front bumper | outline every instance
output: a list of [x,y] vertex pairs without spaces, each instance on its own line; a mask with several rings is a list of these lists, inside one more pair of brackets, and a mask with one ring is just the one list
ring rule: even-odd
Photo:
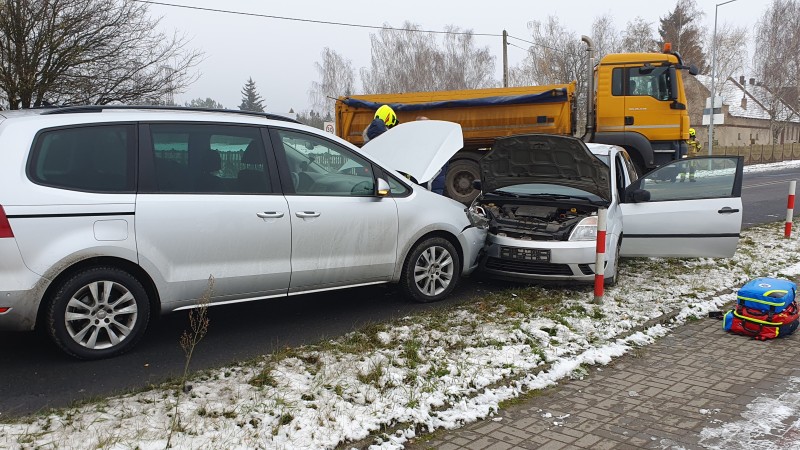
[[484,247],[487,237],[487,230],[471,226],[464,229],[458,237],[463,252],[462,275],[468,275],[474,271],[479,265],[479,258],[481,251]]
[[[490,234],[487,238],[486,250],[480,259],[480,267],[481,271],[494,277],[519,281],[567,281],[590,282],[594,281],[595,275],[596,241],[528,241],[494,235]],[[520,248],[538,251],[545,250],[549,251],[549,261],[512,259],[501,250],[505,247],[513,249]]]

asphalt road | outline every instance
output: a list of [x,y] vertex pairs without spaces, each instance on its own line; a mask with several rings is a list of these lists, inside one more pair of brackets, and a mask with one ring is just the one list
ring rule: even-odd
[[[430,305],[412,303],[401,296],[393,286],[369,287],[269,301],[240,304],[209,309],[210,326],[208,334],[197,348],[192,364],[194,370],[223,366],[272,352],[285,346],[296,346],[338,336],[370,323],[402,317],[419,311],[465,301],[487,290],[505,286],[501,283],[465,280],[450,298],[441,303]],[[113,359],[88,362],[77,361],[62,354],[40,333],[0,333],[0,419],[32,413],[50,407],[63,407],[78,401],[138,389],[182,374],[184,359],[178,340],[188,323],[188,313],[182,312],[163,317],[152,324],[146,336],[132,352]],[[800,180],[800,171],[785,169],[770,172],[746,174],[743,189],[743,223],[744,227],[785,220],[788,180]]]

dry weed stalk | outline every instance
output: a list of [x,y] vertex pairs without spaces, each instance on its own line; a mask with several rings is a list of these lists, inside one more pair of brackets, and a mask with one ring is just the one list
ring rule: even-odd
[[180,389],[176,397],[175,408],[170,427],[166,448],[171,448],[171,439],[174,432],[182,428],[180,421],[179,406],[182,393],[187,393],[191,390],[191,386],[187,385],[190,363],[197,345],[204,337],[207,333],[209,324],[208,311],[209,304],[214,290],[215,278],[210,274],[208,281],[207,287],[197,304],[189,313],[189,329],[183,332],[180,339],[180,344],[185,356],[185,360],[184,369],[180,385]]

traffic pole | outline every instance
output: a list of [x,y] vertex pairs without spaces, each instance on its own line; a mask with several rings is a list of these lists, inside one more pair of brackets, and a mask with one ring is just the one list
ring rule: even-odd
[[793,216],[794,203],[795,199],[796,185],[796,181],[792,180],[794,181],[790,181],[789,193],[788,198],[787,213],[785,227],[785,238],[789,239],[791,236]]
[[598,210],[596,246],[595,277],[594,288],[594,303],[601,303],[604,293],[604,265],[606,245],[607,211],[604,207]]

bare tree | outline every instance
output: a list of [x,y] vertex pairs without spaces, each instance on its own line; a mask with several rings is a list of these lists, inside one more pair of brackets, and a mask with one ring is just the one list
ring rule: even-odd
[[309,94],[312,106],[320,115],[332,117],[334,112],[335,98],[340,96],[353,94],[354,88],[355,71],[350,60],[345,58],[330,48],[325,47],[322,52],[322,61],[314,63],[318,73],[319,81],[313,81]]
[[716,78],[719,91],[727,84],[730,78],[745,71],[745,63],[747,60],[747,42],[748,35],[746,27],[737,27],[726,23],[717,29],[715,42],[712,34],[708,48],[716,49]]
[[[756,50],[754,58],[755,71],[761,86],[770,93],[767,108],[770,114],[773,140],[777,141],[788,121],[797,118],[800,98],[800,28],[795,24],[800,23],[800,0],[775,0],[763,14],[756,27]],[[787,25],[794,23],[794,26]]]
[[701,73],[705,73],[709,67],[706,61],[706,55],[702,47],[704,39],[704,30],[698,25],[704,14],[697,6],[696,0],[678,0],[674,9],[665,16],[660,18],[659,33],[660,38],[659,47],[669,41],[672,45],[674,50],[679,52],[686,63],[696,65]]
[[[531,32],[531,40],[534,44],[529,47],[527,57],[517,66],[512,68],[509,74],[510,84],[516,86],[558,84],[577,82],[576,89],[577,106],[579,111],[585,111],[588,70],[585,45],[576,34],[562,27],[555,16],[549,16],[545,22],[535,21],[528,22],[528,27]],[[582,112],[578,112],[578,130],[584,126],[581,122],[585,116]]]
[[586,51],[585,46],[576,34],[561,26],[556,16],[549,16],[545,22],[532,21],[528,23],[528,28],[531,32],[531,39],[533,43],[528,50],[528,54],[519,66],[512,68],[510,77],[514,85],[526,85],[566,83],[577,79],[579,87],[585,83],[586,77]]
[[445,28],[448,33],[444,38],[442,54],[444,67],[444,71],[438,75],[441,88],[446,90],[465,89],[474,89],[496,86],[497,82],[493,77],[495,65],[495,58],[491,53],[488,47],[477,48],[470,30],[463,30],[454,26],[449,26]]
[[643,52],[652,52],[658,50],[658,45],[654,37],[653,23],[647,21],[638,15],[634,20],[629,21],[624,32],[621,45],[624,52],[636,53]]
[[622,40],[619,32],[616,28],[613,17],[607,13],[595,19],[592,26],[592,34],[591,36],[595,46],[597,60],[610,53],[620,53],[622,50]]
[[186,40],[178,35],[169,36],[156,32],[160,20],[149,18],[146,4],[126,0],[8,0],[0,3],[0,88],[10,109],[42,106],[46,104],[105,104],[113,102],[147,102],[152,99],[167,97],[176,92],[180,92],[197,78],[190,70],[201,60],[201,52],[186,50]]
[[436,38],[429,33],[420,32],[419,26],[406,21],[400,29],[383,28],[378,34],[371,34],[371,67],[360,70],[364,92],[371,93],[430,91],[452,89],[467,89],[493,86],[497,83],[492,77],[494,70],[494,58],[487,48],[476,48],[471,30],[462,30],[456,27],[448,27],[441,48]]

